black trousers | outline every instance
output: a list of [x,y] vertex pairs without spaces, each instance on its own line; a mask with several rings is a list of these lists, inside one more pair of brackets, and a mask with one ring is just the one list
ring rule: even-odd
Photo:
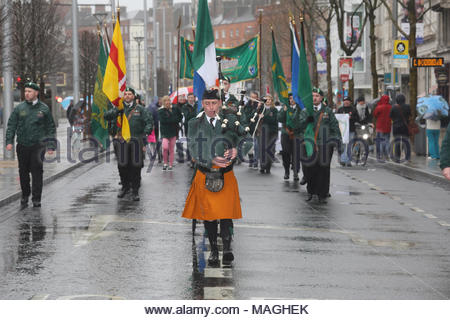
[[141,170],[143,166],[144,162],[143,141],[139,139],[132,138],[129,142],[122,141],[118,139],[114,139],[113,143],[117,161],[119,174],[123,189],[133,189],[133,191],[138,191],[140,186],[141,178]]
[[308,158],[303,155],[307,155],[305,150],[305,154],[302,153],[302,158],[304,173],[307,183],[307,191],[309,194],[318,195],[320,199],[327,197],[329,193],[330,183],[330,166],[333,153],[334,146],[330,145],[325,145],[323,146],[318,146],[318,149],[314,152],[312,156]]
[[[17,152],[19,168],[20,183],[23,197],[29,197],[32,193],[32,201],[41,201],[42,188],[43,184],[43,162],[45,154],[45,146],[38,144],[31,146],[26,146],[18,144],[16,148]],[[31,172],[32,186],[30,189],[30,174]]]
[[272,165],[273,161],[275,157],[275,146],[277,138],[277,133],[270,133],[262,127],[261,133],[257,136],[258,142],[258,158],[260,162],[260,169],[270,169]]
[[283,166],[286,172],[289,172],[291,165],[294,173],[298,173],[300,168],[300,148],[301,144],[299,139],[293,138],[295,139],[290,139],[288,134],[282,133],[281,138],[282,154]]

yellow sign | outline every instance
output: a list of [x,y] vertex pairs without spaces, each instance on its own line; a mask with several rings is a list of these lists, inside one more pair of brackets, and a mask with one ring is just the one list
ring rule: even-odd
[[415,67],[443,67],[444,65],[444,58],[440,57],[434,57],[432,58],[413,58],[412,61],[412,66]]
[[394,58],[397,56],[409,56],[409,49],[408,40],[395,40],[394,43]]

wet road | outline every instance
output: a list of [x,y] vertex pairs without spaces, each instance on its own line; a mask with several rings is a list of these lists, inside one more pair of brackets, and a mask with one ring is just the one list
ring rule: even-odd
[[191,171],[184,165],[178,165],[173,172],[162,172],[158,166],[149,173],[144,171],[140,202],[115,198],[119,188],[115,163],[103,161],[97,164],[87,164],[45,187],[42,208],[20,211],[16,203],[0,209],[0,299],[281,299],[450,299],[450,230],[449,185],[398,175],[380,166],[332,170],[332,197],[327,205],[305,203],[306,189],[295,183],[282,181],[282,167],[278,163],[269,177],[241,165],[235,171],[239,182],[244,219],[235,222],[234,262],[231,267],[210,268],[204,264],[209,254],[209,247],[203,236],[203,227],[199,225],[193,238],[191,222],[180,218],[189,187]]

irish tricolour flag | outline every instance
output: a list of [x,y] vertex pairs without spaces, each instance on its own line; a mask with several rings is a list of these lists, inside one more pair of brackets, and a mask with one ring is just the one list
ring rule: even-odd
[[199,108],[201,108],[201,101],[204,89],[215,85],[218,78],[218,68],[216,60],[216,53],[214,41],[214,36],[208,8],[207,0],[200,0],[198,12],[196,34],[195,39],[193,56],[194,76],[193,82],[194,94],[199,99]]

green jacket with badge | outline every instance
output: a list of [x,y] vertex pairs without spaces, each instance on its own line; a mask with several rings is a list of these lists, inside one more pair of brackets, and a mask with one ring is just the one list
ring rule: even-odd
[[249,152],[253,145],[251,136],[248,134],[241,136],[237,135],[234,131],[227,130],[223,133],[222,124],[222,120],[220,116],[217,118],[215,126],[213,128],[208,121],[204,111],[189,121],[188,138],[188,148],[192,157],[198,165],[211,168],[213,159],[218,156],[223,156],[226,149],[234,147],[238,149],[238,156],[243,157]]
[[160,134],[161,138],[170,138],[178,136],[179,124],[182,120],[182,114],[180,108],[174,106],[170,109],[163,107],[158,108],[158,113],[160,125]]
[[[329,142],[337,142],[342,140],[341,133],[339,126],[339,123],[334,114],[331,108],[322,106],[319,111],[314,111],[314,131],[315,133],[318,124],[321,113],[324,113],[321,120],[316,143],[319,145],[323,145]],[[306,109],[303,109],[300,114],[298,125],[298,130],[304,133],[305,129],[306,131],[308,114]]]
[[185,135],[188,131],[188,122],[192,119],[196,117],[197,113],[197,107],[198,105],[196,101],[193,106],[188,103],[183,104],[181,107],[181,111],[184,117],[184,125]]
[[56,131],[54,121],[48,106],[39,100],[34,106],[31,102],[25,101],[16,106],[12,112],[8,121],[6,135],[6,144],[13,144],[15,135],[17,135],[17,143],[24,146],[32,146],[41,143],[45,140],[50,139],[46,142],[48,149],[55,149],[56,147],[55,135]]
[[264,128],[269,135],[276,135],[278,132],[278,123],[277,118],[278,110],[274,107],[266,107],[264,111],[264,116],[260,121],[259,127]]
[[[127,117],[129,122],[131,137],[134,138],[142,139],[146,141],[145,136],[150,134],[153,130],[154,126],[153,118],[151,114],[142,106],[135,103],[134,102],[131,106],[124,102],[124,112],[123,116]],[[110,108],[104,115],[104,120],[110,121],[111,127],[111,133],[116,134],[119,130],[116,119],[119,115],[119,110],[116,108]]]
[[289,134],[290,132],[294,134],[294,136],[301,138],[303,135],[303,131],[300,130],[299,125],[299,120],[301,111],[300,107],[297,103],[294,108],[290,105],[286,106],[287,110],[285,112],[284,107],[278,112],[278,120],[282,125],[281,134]]

